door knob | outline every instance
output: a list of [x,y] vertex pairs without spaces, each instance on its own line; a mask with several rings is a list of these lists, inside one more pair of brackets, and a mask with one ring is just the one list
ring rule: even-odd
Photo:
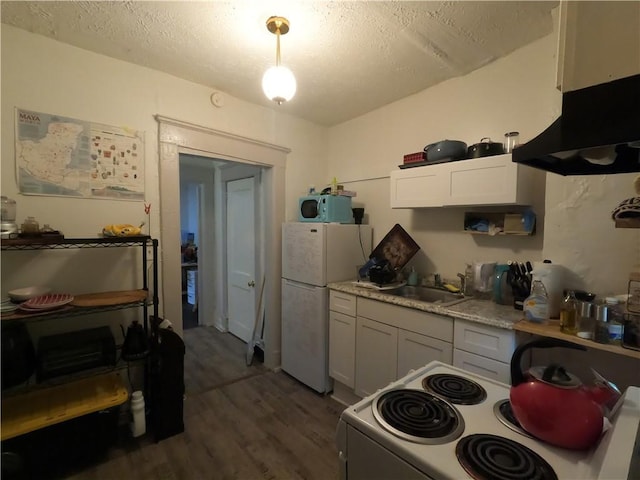
[[255,286],[255,282],[252,280],[250,281],[249,281],[247,285],[250,287],[254,287]]

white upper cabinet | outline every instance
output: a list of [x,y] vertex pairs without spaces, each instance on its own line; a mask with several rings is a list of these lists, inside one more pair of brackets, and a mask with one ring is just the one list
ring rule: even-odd
[[512,162],[510,154],[493,156],[404,169],[391,172],[390,179],[390,202],[392,208],[409,208],[455,206],[496,205],[530,205],[536,182],[536,169]]
[[559,32],[557,86],[563,93],[635,75],[640,73],[640,1],[566,1],[562,0],[559,9]]

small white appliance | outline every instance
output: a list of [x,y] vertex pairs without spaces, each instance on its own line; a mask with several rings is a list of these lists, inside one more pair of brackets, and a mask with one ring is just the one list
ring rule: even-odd
[[328,371],[328,283],[356,279],[357,267],[367,262],[372,246],[372,231],[369,225],[294,222],[282,224],[282,308],[281,363],[283,370],[318,392],[323,393],[332,390]]
[[569,450],[552,446],[536,439],[520,428],[508,403],[510,386],[440,362],[432,362],[345,409],[339,420],[336,437],[341,480],[412,479],[460,480],[465,479],[624,479],[639,478],[640,462],[632,460],[639,455],[640,441],[640,387],[630,387],[626,390],[612,424],[594,448],[586,451]]

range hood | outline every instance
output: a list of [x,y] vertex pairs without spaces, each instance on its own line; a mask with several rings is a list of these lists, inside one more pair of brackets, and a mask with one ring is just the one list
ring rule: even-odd
[[551,126],[529,142],[514,149],[512,155],[512,161],[561,175],[586,175],[640,172],[640,74],[565,93],[562,97],[562,114]]

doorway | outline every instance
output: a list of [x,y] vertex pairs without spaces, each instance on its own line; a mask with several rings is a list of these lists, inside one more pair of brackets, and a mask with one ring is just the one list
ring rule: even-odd
[[[262,224],[256,220],[262,217],[263,192],[261,188],[262,167],[180,153],[180,211],[182,286],[182,324],[184,330],[202,325],[215,327],[222,332],[229,331],[246,343],[252,340],[256,314],[256,295],[264,272]],[[211,278],[215,285],[221,285],[219,295],[212,290]]]
[[[280,357],[281,233],[280,226],[284,220],[285,171],[286,157],[289,152],[287,148],[157,115],[159,126],[160,189],[162,193],[160,209],[161,274],[163,298],[161,313],[165,318],[172,319],[181,318],[180,232],[176,227],[179,223],[179,155],[182,153],[235,162],[239,164],[262,167],[262,183],[264,191],[264,210],[261,220],[264,224],[264,274],[265,280],[264,303],[264,365],[270,369],[280,366]],[[224,281],[207,282],[216,297],[224,287]],[[199,249],[198,264],[204,262],[209,249]],[[200,294],[198,309],[204,308],[205,300],[212,296]],[[174,322],[174,329],[182,334],[182,322]],[[199,278],[199,284],[203,286],[203,279]]]

